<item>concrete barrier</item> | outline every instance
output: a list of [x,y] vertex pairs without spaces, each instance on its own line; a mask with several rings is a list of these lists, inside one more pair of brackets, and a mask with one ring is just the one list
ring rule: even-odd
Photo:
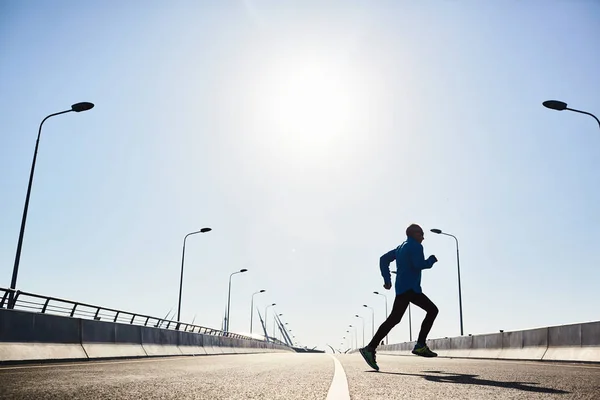
[[180,332],[151,327],[141,327],[141,339],[142,337],[141,345],[148,356],[172,356],[183,355],[178,345],[178,335]]
[[507,332],[502,333],[502,349],[498,357],[502,359],[539,360],[544,356],[548,346],[548,328],[540,328],[523,331]]
[[213,355],[218,354],[223,354],[223,350],[220,348],[219,337],[211,335],[205,335],[204,340],[204,344],[205,342],[204,348],[207,354]]
[[[559,361],[576,362],[589,362],[600,363],[600,321],[587,323],[541,328],[519,331],[429,340],[427,345],[441,357],[506,359]],[[410,355],[415,342],[409,342],[379,346],[378,354],[403,355]]]
[[437,352],[439,356],[450,356],[451,354],[452,347],[451,346],[451,340],[448,338],[444,338],[442,339],[435,339],[433,345],[429,347],[436,352]]
[[81,360],[106,358],[222,354],[239,354],[252,352],[295,351],[288,347],[259,341],[216,336],[182,331],[169,330],[157,328],[82,319],[12,310],[0,309],[0,363],[8,362],[55,360]]
[[118,324],[107,322],[87,320],[81,320],[81,343],[89,359],[104,358],[129,357],[143,357],[148,356],[141,344],[141,326]]
[[66,360],[77,359],[88,359],[86,354],[80,343],[80,327],[78,319],[42,314],[0,309],[0,362],[15,361],[22,361],[44,359]]
[[178,337],[177,341],[180,352],[184,355],[206,355],[207,353],[203,346],[204,342],[204,335],[198,333],[184,332],[178,332]]
[[473,338],[472,336],[464,336],[462,337],[458,337],[450,338],[451,347],[448,351],[448,357],[469,357],[472,348]]
[[542,359],[553,361],[585,361],[600,362],[600,322],[593,322],[595,323],[567,325],[548,328],[548,347]]
[[470,351],[468,357],[473,358],[492,358],[490,359],[498,358],[501,352],[502,348],[502,336],[501,332],[496,334],[491,334],[472,336],[472,346]]

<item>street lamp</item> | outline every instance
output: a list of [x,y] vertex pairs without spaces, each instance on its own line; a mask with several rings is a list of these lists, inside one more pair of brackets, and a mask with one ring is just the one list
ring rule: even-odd
[[[75,112],[80,112],[89,110],[94,107],[94,103],[84,102],[80,102],[72,105],[70,110],[67,110],[51,114],[47,116],[41,121],[38,132],[33,158],[28,185],[22,218],[16,253],[10,288],[16,290],[17,279],[21,253],[28,210],[36,162],[42,126],[46,120],[52,117],[74,111]],[[8,308],[11,310],[14,306],[13,302],[14,298],[14,293],[10,292],[9,297]]]
[[597,122],[600,128],[600,120],[594,115],[588,112],[570,108],[567,107],[567,103],[561,101],[553,100],[547,100],[542,103],[544,106],[550,109],[556,110],[558,111],[567,110],[588,115],[594,118]]
[[354,336],[355,348],[358,348],[357,331],[357,327],[353,326],[354,325],[349,325],[350,328],[354,328]]
[[267,290],[261,290],[252,294],[251,301],[251,313],[250,330],[250,334],[252,334],[253,328],[253,299],[254,295],[259,293],[263,293]]
[[374,309],[371,307],[367,305],[363,305],[363,307],[371,309],[372,313],[372,335],[370,336],[374,336]]
[[459,245],[457,237],[451,234],[446,233],[439,229],[431,229],[430,231],[434,233],[448,236],[453,237],[456,243],[457,262],[458,280],[459,303],[460,323],[460,333],[463,337],[463,317],[462,304],[461,287],[460,270],[459,249]]
[[362,334],[362,347],[364,347],[365,346],[364,341],[364,328],[365,326],[364,317],[357,315],[355,315],[355,317],[360,318],[362,321],[362,325],[363,329]]
[[183,274],[184,268],[185,246],[187,237],[196,234],[209,232],[213,229],[206,227],[194,232],[189,233],[185,236],[183,241],[182,260],[181,264],[180,285],[178,307],[177,319],[178,323],[177,328],[178,330],[180,320],[181,306],[182,294]]
[[[388,312],[387,297],[383,294],[380,293],[376,291],[372,292],[377,295],[379,295],[383,297],[385,302],[385,319],[383,320],[387,320],[388,316]],[[387,334],[385,338],[386,342],[386,346],[388,343],[388,339]]]
[[[276,322],[277,322],[276,318],[274,318],[273,335],[274,338],[278,338],[278,335],[275,333],[277,333],[276,328]],[[283,314],[276,314],[279,316],[283,316]]]
[[264,325],[264,329],[266,336],[267,342],[269,339],[268,340],[267,321],[267,312],[268,308],[276,305],[276,303],[272,303],[271,305],[267,305],[265,309],[265,316]]
[[226,323],[226,332],[229,332],[230,322],[230,304],[231,284],[231,279],[233,275],[246,272],[249,271],[246,269],[242,269],[238,271],[231,274],[230,275],[229,279],[228,300],[227,304]]

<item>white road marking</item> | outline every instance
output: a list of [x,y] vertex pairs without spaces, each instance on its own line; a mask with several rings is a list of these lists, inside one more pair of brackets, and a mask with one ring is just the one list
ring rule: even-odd
[[334,361],[335,368],[334,370],[334,374],[327,396],[326,400],[350,400],[350,397],[346,375],[342,365],[336,357],[330,354],[328,354]]

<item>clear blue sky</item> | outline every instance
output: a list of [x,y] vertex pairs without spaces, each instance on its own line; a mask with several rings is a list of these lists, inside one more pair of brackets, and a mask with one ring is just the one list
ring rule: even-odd
[[[187,239],[182,319],[220,328],[226,302],[229,273],[246,267],[250,271],[233,277],[231,330],[248,332],[251,293],[264,288],[268,291],[254,298],[261,309],[273,301],[301,345],[338,348],[349,324],[362,326],[354,314],[364,315],[370,337],[370,311],[361,305],[374,306],[376,326],[384,319],[383,299],[371,292],[383,290],[378,264],[379,256],[404,241],[406,225],[414,222],[455,234],[460,241],[465,332],[474,334],[598,320],[600,269],[600,129],[591,117],[566,111],[550,111],[540,103],[553,98],[600,115],[600,3],[592,1],[331,1],[148,2],[4,1],[0,3],[0,275],[3,288],[9,286],[36,134],[41,118],[79,101],[92,101],[97,107],[85,113],[60,115],[47,121],[42,134],[18,282],[22,290],[160,316],[177,306],[182,241],[185,234],[209,225],[214,231]],[[451,238],[428,233],[424,244],[426,255],[435,254],[440,261],[423,275],[423,289],[441,310],[429,338],[459,335],[455,244]],[[390,342],[408,341],[407,318],[390,334]],[[415,336],[423,313],[413,308]]]

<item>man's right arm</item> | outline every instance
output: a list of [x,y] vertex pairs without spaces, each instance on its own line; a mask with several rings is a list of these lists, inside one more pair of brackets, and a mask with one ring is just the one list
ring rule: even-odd
[[391,275],[389,267],[390,263],[396,260],[396,249],[393,249],[380,257],[380,268],[381,274],[384,280],[384,283],[391,285]]

